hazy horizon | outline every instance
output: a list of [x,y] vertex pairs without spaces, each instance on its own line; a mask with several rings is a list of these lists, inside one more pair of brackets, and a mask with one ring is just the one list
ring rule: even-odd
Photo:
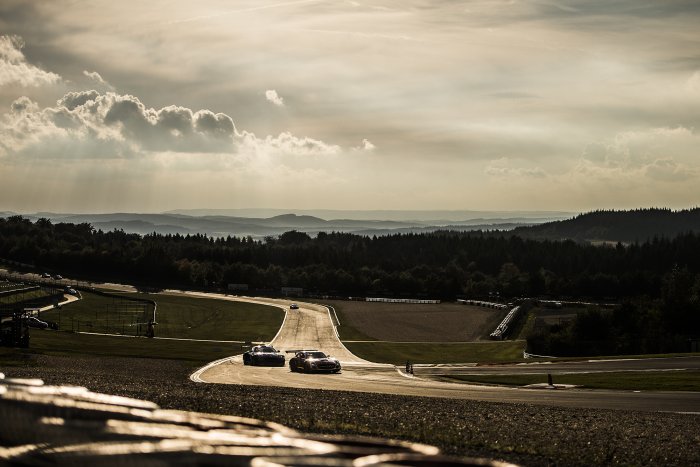
[[137,211],[93,212],[79,212],[75,211],[65,212],[41,211],[0,211],[0,214],[9,213],[27,216],[75,216],[138,215],[181,215],[197,217],[214,216],[243,217],[258,218],[262,219],[285,215],[312,216],[327,220],[360,220],[435,221],[496,220],[516,218],[528,219],[555,218],[566,217],[578,214],[577,212],[551,211],[486,211],[464,210],[345,210],[309,209],[251,208],[229,209],[208,209],[179,209],[164,211],[141,212]]
[[0,210],[19,212],[162,212],[187,209],[266,209],[270,206],[293,206],[285,211],[323,210],[352,211],[581,211],[659,206],[680,209],[696,206],[700,181],[700,56],[700,3],[690,0],[660,2],[632,0],[472,1],[423,0],[363,2],[225,0],[81,3],[4,0],[0,10]]

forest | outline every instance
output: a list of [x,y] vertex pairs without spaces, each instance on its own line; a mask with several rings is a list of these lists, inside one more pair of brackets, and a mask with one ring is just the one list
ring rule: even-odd
[[569,240],[561,241],[524,239],[507,232],[443,232],[370,237],[344,233],[320,233],[314,239],[305,233],[292,231],[262,240],[235,237],[215,238],[199,235],[128,234],[118,230],[104,232],[86,224],[53,224],[44,218],[32,223],[18,215],[0,220],[0,258],[29,264],[75,277],[117,280],[152,286],[208,288],[224,287],[230,283],[248,284],[250,289],[274,291],[284,286],[299,287],[312,294],[414,296],[447,299],[463,296],[478,298],[497,293],[505,297],[531,296],[588,298],[616,300],[641,296],[660,298],[665,277],[676,268],[695,276],[700,272],[700,235],[691,232],[671,238],[657,237],[642,243],[596,246]]
[[[303,287],[305,295],[415,297],[450,300],[458,297],[483,298],[497,295],[505,299],[524,297],[568,298],[613,301],[625,304],[618,311],[590,310],[581,314],[577,320],[532,337],[531,348],[542,353],[599,353],[602,342],[615,344],[610,350],[633,352],[645,348],[667,351],[681,347],[687,338],[697,337],[700,322],[700,234],[690,232],[671,237],[656,237],[643,242],[597,246],[585,242],[525,239],[508,232],[442,232],[371,237],[344,233],[319,233],[315,238],[295,230],[261,240],[234,237],[218,238],[196,235],[129,234],[119,230],[104,232],[86,224],[51,223],[47,218],[33,222],[18,215],[0,219],[0,258],[33,265],[36,269],[59,272],[69,277],[122,282],[152,287],[176,287],[224,291],[228,284],[247,284],[251,293],[278,294],[282,286]],[[646,347],[641,336],[650,336]]]

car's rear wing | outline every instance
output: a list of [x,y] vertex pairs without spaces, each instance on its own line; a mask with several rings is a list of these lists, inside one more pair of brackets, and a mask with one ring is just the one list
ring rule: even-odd
[[296,349],[292,350],[286,350],[285,353],[290,353],[307,352],[312,352],[319,351],[316,349]]

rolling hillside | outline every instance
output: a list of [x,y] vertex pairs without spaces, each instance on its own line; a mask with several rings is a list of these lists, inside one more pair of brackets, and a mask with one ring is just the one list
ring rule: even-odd
[[[364,212],[369,217],[362,219],[353,218],[356,212],[347,211],[348,217],[326,219],[308,214],[285,213],[267,217],[241,217],[201,211],[191,215],[176,212],[164,213],[123,213],[77,214],[42,212],[23,216],[33,221],[44,217],[54,223],[90,224],[96,229],[106,232],[116,230],[143,235],[155,232],[161,234],[202,234],[212,237],[224,237],[228,236],[262,238],[268,236],[278,236],[285,232],[295,230],[313,235],[322,232],[341,232],[372,236],[376,236],[406,233],[427,233],[439,230],[470,231],[479,230],[510,230],[518,226],[533,225],[565,217],[560,213],[524,213],[520,216],[514,216],[510,213],[473,212],[470,218],[468,212],[462,213],[465,217],[458,220],[436,218],[415,220],[410,218],[418,212],[406,212],[404,220],[389,219],[398,216],[396,212],[386,214],[390,216],[387,220],[371,218],[376,213]],[[0,213],[0,217],[9,217],[13,213]],[[508,214],[508,217],[494,217],[496,214]],[[436,212],[436,216],[448,213]]]
[[555,240],[568,239],[595,243],[600,242],[620,242],[624,243],[641,242],[658,237],[672,238],[680,234],[690,232],[700,232],[700,208],[674,211],[669,209],[662,209],[653,208],[625,211],[595,211],[579,215],[571,219],[551,222],[529,227],[517,227],[512,233],[522,238]]

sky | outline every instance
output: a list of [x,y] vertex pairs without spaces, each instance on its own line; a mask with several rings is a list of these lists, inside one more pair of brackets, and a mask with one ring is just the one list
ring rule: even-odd
[[648,207],[688,208],[700,205],[700,2],[675,0],[460,1],[452,0],[351,1],[287,0],[16,1],[0,1],[0,212],[150,212],[198,208],[247,208],[393,210],[542,210],[578,211]]

